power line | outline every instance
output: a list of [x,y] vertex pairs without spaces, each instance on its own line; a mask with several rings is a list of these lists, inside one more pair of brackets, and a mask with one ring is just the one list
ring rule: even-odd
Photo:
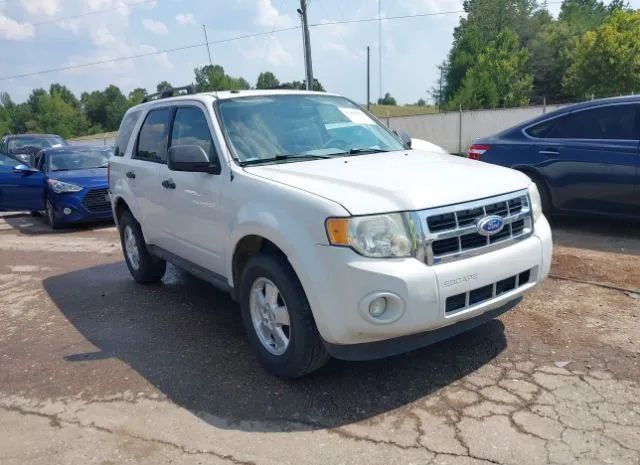
[[42,21],[30,23],[25,23],[34,26],[39,26],[47,24],[76,19],[81,18],[88,16],[100,14],[118,10],[131,7],[141,6],[145,4],[154,3],[157,1],[155,0],[144,0],[125,4],[121,4],[117,6],[104,9],[91,11],[84,13],[64,17],[56,18],[51,19]]
[[[206,46],[204,42],[184,46],[153,51],[134,55],[118,57],[111,59],[97,61],[80,64],[61,67],[14,75],[0,77],[0,81],[4,81],[62,71],[94,66],[104,64],[135,59],[186,50]],[[242,35],[214,41],[210,41],[209,45],[221,44],[249,38],[300,29],[302,26],[292,26],[268,31]],[[413,18],[465,13],[464,10],[451,11],[426,13],[385,17],[381,20],[397,20]],[[346,20],[309,24],[309,27],[319,27],[340,24],[362,23],[379,21],[380,20],[376,17],[350,20]],[[553,1],[546,4],[561,3],[561,1]],[[156,0],[146,0],[146,3]],[[138,2],[139,5],[144,2]]]

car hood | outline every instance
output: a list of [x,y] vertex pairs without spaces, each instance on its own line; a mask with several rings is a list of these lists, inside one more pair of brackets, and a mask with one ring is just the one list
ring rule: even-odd
[[107,173],[107,169],[103,168],[97,168],[93,169],[89,169],[65,171],[56,171],[48,173],[49,178],[78,185],[82,187],[94,188],[95,187],[108,187]]
[[433,152],[411,150],[394,152],[269,165],[245,167],[247,172],[318,195],[339,203],[353,215],[371,214],[385,212],[419,210],[479,199],[527,188],[530,182],[527,176],[514,170],[460,157]]

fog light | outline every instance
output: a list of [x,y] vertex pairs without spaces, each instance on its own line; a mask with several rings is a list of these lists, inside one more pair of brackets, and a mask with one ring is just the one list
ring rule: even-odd
[[72,212],[73,211],[69,208],[67,207],[63,209],[63,213],[66,215],[70,215]]
[[376,318],[380,317],[387,309],[387,299],[384,297],[378,297],[373,300],[369,305],[369,311],[370,315]]

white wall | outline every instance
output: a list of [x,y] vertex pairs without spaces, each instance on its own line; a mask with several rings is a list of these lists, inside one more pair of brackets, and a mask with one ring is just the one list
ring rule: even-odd
[[[422,115],[389,118],[389,126],[394,129],[399,129],[407,132],[411,137],[426,140],[442,147],[451,153],[465,153],[469,145],[477,138],[489,136],[522,122],[540,115],[545,111],[545,107],[541,106],[526,107],[506,109],[476,110],[470,111],[438,113]],[[551,105],[546,107],[546,113],[561,107],[561,105]]]

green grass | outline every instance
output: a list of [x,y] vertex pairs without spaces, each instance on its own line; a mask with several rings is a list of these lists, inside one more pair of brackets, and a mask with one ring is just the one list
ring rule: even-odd
[[370,110],[375,115],[379,117],[384,117],[391,116],[389,117],[402,116],[411,116],[434,113],[438,112],[437,107],[431,106],[422,106],[412,105],[402,106],[382,105],[372,104]]

